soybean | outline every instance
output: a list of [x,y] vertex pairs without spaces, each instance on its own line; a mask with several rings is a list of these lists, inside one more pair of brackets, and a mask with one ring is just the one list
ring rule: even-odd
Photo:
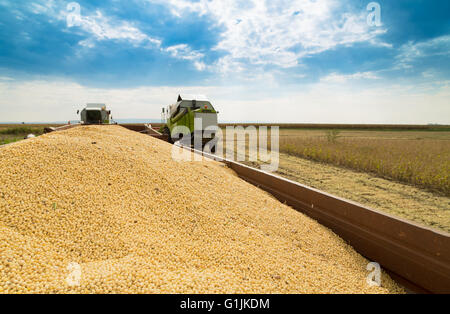
[[403,293],[402,289],[383,272],[381,288],[366,283],[368,261],[331,231],[308,217],[281,203],[265,192],[237,177],[235,173],[220,163],[212,161],[183,162],[172,158],[172,146],[157,139],[116,126],[83,126],[26,140],[0,149],[0,293]]

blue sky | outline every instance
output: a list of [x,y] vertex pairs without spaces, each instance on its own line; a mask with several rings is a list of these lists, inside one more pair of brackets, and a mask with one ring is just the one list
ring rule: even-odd
[[0,0],[0,121],[46,121],[76,119],[75,112],[85,102],[107,102],[117,118],[159,118],[160,108],[174,101],[178,93],[207,94],[219,108],[221,121],[356,123],[435,123],[450,124],[450,2],[446,0],[418,1],[390,0],[376,1],[381,8],[380,25],[367,22],[369,1],[313,0],[246,1],[242,0],[140,0],[118,1],[16,1]]

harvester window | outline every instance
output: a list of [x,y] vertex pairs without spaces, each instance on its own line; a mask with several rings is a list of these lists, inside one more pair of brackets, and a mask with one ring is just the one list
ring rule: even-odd
[[87,116],[86,116],[88,124],[89,123],[96,123],[101,121],[102,119],[101,112],[96,110],[88,110],[87,112]]

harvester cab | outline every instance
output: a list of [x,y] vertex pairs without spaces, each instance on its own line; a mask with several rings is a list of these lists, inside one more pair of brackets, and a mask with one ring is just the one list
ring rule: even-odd
[[81,124],[110,124],[112,118],[111,115],[111,111],[106,109],[106,105],[97,103],[88,103],[84,109],[80,112],[78,109],[77,114],[80,114],[80,118]]
[[[179,95],[176,103],[162,109],[162,114],[165,124],[162,129],[163,133],[168,137],[170,142],[173,142],[172,135],[179,132],[175,128],[181,125],[183,130],[189,130],[191,138],[185,140],[190,140],[192,145],[194,142],[194,136],[202,138],[202,147],[207,143],[211,143],[215,136],[214,130],[218,129],[218,113],[205,95]],[[215,150],[210,145],[211,151]],[[183,132],[183,138],[186,136]]]

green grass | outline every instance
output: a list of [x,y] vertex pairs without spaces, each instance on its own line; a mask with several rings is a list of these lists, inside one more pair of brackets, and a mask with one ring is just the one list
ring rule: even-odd
[[0,124],[0,145],[8,144],[19,141],[29,134],[33,134],[37,136],[44,133],[44,127],[16,126],[6,126],[2,127]]
[[21,135],[25,136],[29,134],[39,135],[43,134],[44,130],[43,128],[37,127],[26,127],[20,126],[22,127],[10,127],[2,129],[0,129],[0,135]]
[[9,144],[20,140],[23,138],[10,138],[4,139],[0,138],[0,145],[4,145]]

